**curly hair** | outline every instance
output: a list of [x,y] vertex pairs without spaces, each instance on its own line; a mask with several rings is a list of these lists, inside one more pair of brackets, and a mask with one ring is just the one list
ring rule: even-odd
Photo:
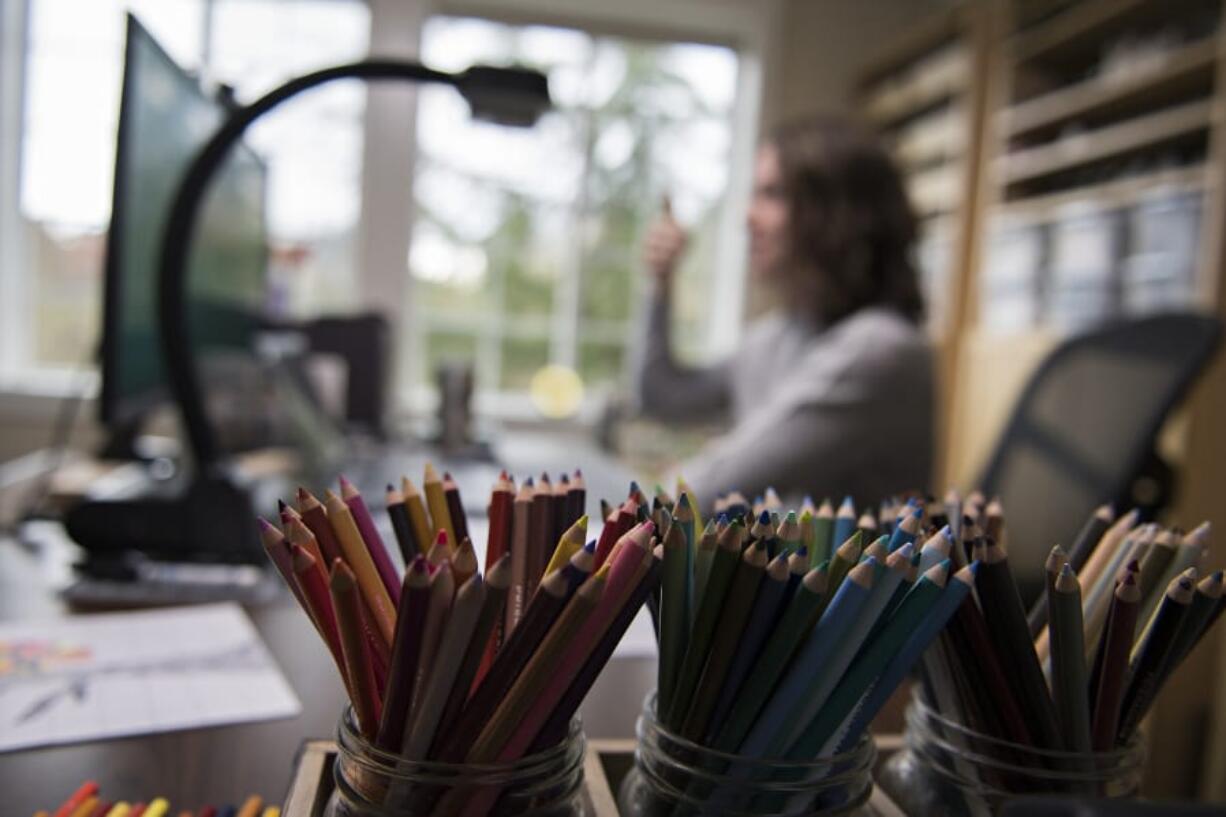
[[887,306],[917,324],[923,315],[923,303],[912,255],[918,227],[899,173],[874,134],[842,117],[820,116],[788,123],[776,128],[766,140],[778,153],[790,215],[788,261],[782,274],[786,294],[827,326],[866,306]]

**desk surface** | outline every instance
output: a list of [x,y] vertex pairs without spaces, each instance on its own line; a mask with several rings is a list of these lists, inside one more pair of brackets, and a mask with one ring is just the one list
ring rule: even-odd
[[[247,611],[302,702],[302,713],[295,718],[117,739],[0,754],[0,790],[4,797],[3,814],[26,815],[55,805],[84,779],[97,779],[107,798],[146,799],[156,795],[167,795],[176,808],[221,803],[240,803],[247,794],[256,793],[271,801],[280,802],[289,779],[295,753],[305,738],[331,736],[344,699],[344,690],[308,622],[289,597]],[[45,618],[67,614],[52,591],[66,581],[69,550],[52,538],[36,551],[9,539],[0,539],[0,619]]]
[[[253,792],[272,802],[281,802],[289,783],[295,756],[305,739],[332,738],[345,697],[334,668],[309,623],[286,592],[278,601],[245,609],[301,701],[303,711],[295,718],[124,738],[0,754],[0,813],[24,816],[54,806],[84,779],[98,780],[105,796],[138,799],[167,796],[175,808],[238,802]],[[34,546],[0,536],[0,620],[45,619],[70,614],[55,592],[73,579],[69,565],[79,553],[55,525],[36,530]],[[630,737],[641,702],[655,680],[654,645],[646,615],[635,623],[615,657],[596,684],[581,712],[589,737]],[[525,475],[576,456],[575,448],[560,447],[555,439],[522,439],[506,460]],[[619,499],[625,473],[608,467],[586,468],[588,459],[580,453],[576,462],[595,477],[589,481],[589,506],[603,494]],[[483,533],[473,532],[483,544]]]

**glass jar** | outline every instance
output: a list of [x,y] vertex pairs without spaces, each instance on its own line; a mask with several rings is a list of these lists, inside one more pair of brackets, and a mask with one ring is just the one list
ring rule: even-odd
[[1106,752],[1080,753],[1036,749],[980,733],[942,715],[923,701],[917,688],[907,710],[904,748],[886,761],[878,775],[878,783],[906,814],[924,817],[939,815],[990,815],[998,813],[1007,800],[1022,795],[1078,795],[1100,798],[1127,798],[1137,794],[1145,760],[1145,744],[1137,734],[1124,747]]
[[411,817],[448,814],[550,817],[588,817],[582,790],[585,743],[579,720],[573,718],[568,736],[556,746],[511,762],[481,765],[407,761],[396,755],[377,748],[358,733],[352,710],[347,708],[338,727],[337,753],[333,771],[334,788],[321,817]]
[[666,817],[701,813],[750,817],[819,815],[826,816],[867,813],[860,811],[872,793],[873,783],[871,774],[876,755],[874,743],[867,735],[848,753],[807,762],[772,759],[755,759],[714,751],[673,734],[657,723],[655,709],[655,693],[650,694],[636,725],[637,741],[634,766],[622,782],[617,800],[622,817]]

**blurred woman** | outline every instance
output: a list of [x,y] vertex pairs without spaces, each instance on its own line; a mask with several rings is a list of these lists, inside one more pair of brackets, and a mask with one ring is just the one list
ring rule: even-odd
[[640,406],[647,414],[675,422],[729,416],[731,429],[678,469],[708,508],[718,495],[737,488],[751,498],[771,485],[787,498],[852,495],[860,502],[875,502],[889,494],[929,487],[933,445],[933,379],[931,354],[920,324],[923,308],[913,258],[916,224],[898,172],[874,136],[841,118],[822,117],[781,126],[762,143],[755,159],[753,196],[748,211],[750,286],[776,289],[781,306],[750,324],[732,358],[707,369],[678,364],[670,351],[669,316],[673,276],[687,238],[667,207],[646,238],[644,256],[653,281],[647,343],[638,382]]

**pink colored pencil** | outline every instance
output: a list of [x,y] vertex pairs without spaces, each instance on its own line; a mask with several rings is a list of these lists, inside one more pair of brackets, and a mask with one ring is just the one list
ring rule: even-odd
[[394,607],[398,606],[401,589],[401,582],[398,575],[367,506],[358,490],[342,475],[339,479],[342,499],[350,510],[362,539],[366,545],[382,582],[386,588]]

